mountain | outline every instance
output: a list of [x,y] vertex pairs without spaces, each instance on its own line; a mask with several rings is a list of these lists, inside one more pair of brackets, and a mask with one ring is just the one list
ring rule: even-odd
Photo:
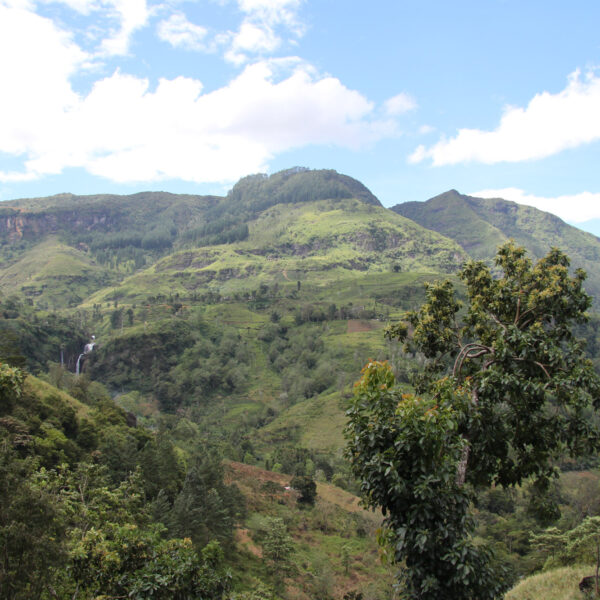
[[[512,236],[538,258],[554,243],[590,272],[590,292],[597,281],[598,239],[570,227],[550,215],[500,200],[487,201],[449,192],[424,203],[410,203],[387,209],[360,182],[330,170],[313,171],[294,168],[270,176],[254,175],[240,180],[226,196],[198,196],[151,192],[130,195],[56,196],[7,202],[0,206],[0,365],[24,366],[47,382],[28,378],[35,389],[11,404],[9,418],[0,414],[0,437],[5,429],[13,443],[28,442],[49,468],[67,460],[75,474],[82,460],[104,465],[110,485],[102,479],[97,485],[119,495],[128,472],[139,465],[152,519],[164,516],[174,535],[188,537],[186,502],[210,497],[205,489],[185,490],[202,482],[183,476],[197,455],[209,459],[213,451],[225,459],[225,479],[214,488],[223,501],[228,497],[246,509],[225,538],[237,588],[271,596],[263,584],[281,585],[262,557],[267,534],[282,519],[294,542],[296,568],[285,584],[291,598],[328,597],[335,591],[377,599],[390,597],[391,572],[378,564],[372,534],[380,518],[356,509],[357,484],[342,453],[346,403],[366,361],[389,360],[400,383],[410,390],[411,377],[423,367],[422,356],[402,354],[398,344],[384,340],[383,327],[423,302],[425,281],[452,278],[469,256],[491,261],[497,246]],[[526,541],[531,525],[523,525],[524,499],[517,507],[512,493],[494,490],[484,503],[495,516],[484,516],[481,536],[497,541],[517,576],[527,544],[506,546],[509,531],[521,530]],[[316,508],[298,508],[294,492],[287,489],[294,475],[312,477],[318,482]],[[590,355],[598,357],[600,322],[596,320],[585,331]],[[22,484],[23,493],[36,489],[36,472]],[[234,482],[243,495],[225,493]],[[220,473],[201,464],[205,477]]]
[[408,202],[395,205],[391,210],[456,241],[473,258],[490,262],[493,258],[499,245],[512,238],[519,244],[525,246],[532,257],[538,259],[545,255],[552,246],[560,247],[570,258],[574,268],[583,268],[588,274],[586,289],[596,298],[600,297],[600,238],[569,225],[555,216],[537,209],[501,199],[485,199],[462,195],[453,189],[424,202]]
[[[343,408],[341,401],[369,357],[385,358],[389,353],[381,333],[385,321],[416,305],[423,296],[423,281],[453,274],[467,256],[456,243],[382,207],[376,197],[358,181],[330,170],[313,171],[294,168],[270,176],[256,175],[241,179],[226,196],[190,196],[151,191],[133,195],[56,196],[3,203],[0,213],[0,286],[8,319],[3,329],[28,342],[8,349],[13,356],[24,355],[32,368],[43,371],[43,352],[30,357],[34,332],[22,337],[32,316],[61,315],[71,320],[75,347],[63,323],[44,331],[46,361],[58,362],[60,356],[68,369],[73,370],[86,341],[81,332],[96,336],[95,350],[81,357],[82,372],[107,385],[121,404],[151,422],[160,412],[191,412],[206,436],[229,440],[241,428],[252,444],[242,451],[236,442],[227,456],[240,461],[247,454],[261,465],[281,445],[299,445],[334,457],[342,442]],[[395,363],[408,379],[409,361],[396,355]]]

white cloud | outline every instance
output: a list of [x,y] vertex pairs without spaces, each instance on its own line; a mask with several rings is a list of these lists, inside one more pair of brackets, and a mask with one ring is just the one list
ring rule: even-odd
[[145,0],[107,0],[106,3],[109,7],[110,17],[118,23],[117,27],[112,29],[109,36],[102,41],[101,48],[103,54],[111,56],[116,55],[123,55],[128,53],[131,39],[134,32],[146,25],[150,14]]
[[417,106],[415,99],[410,95],[405,93],[401,93],[393,97],[392,97],[385,101],[384,106],[386,113],[391,116],[396,116],[414,110]]
[[239,65],[248,62],[252,56],[262,56],[271,54],[281,47],[284,41],[283,35],[292,36],[288,39],[293,41],[303,35],[305,27],[298,19],[298,10],[301,4],[301,0],[237,0],[238,7],[245,16],[237,32],[228,32],[230,44],[225,54],[226,60]]
[[175,47],[179,47],[191,50],[207,50],[208,48],[204,41],[207,35],[207,29],[201,26],[191,23],[183,13],[175,13],[167,19],[160,22],[158,26],[158,32],[159,38]]
[[[79,62],[85,58],[66,35],[48,21],[28,14],[27,19],[33,35],[44,36],[42,50],[32,51],[28,64],[16,63],[12,72],[3,72],[3,85],[16,87],[6,106],[6,95],[0,96],[0,115],[11,115],[0,122],[0,151],[24,157],[24,171],[0,172],[0,181],[14,181],[58,173],[69,167],[78,167],[115,181],[147,181],[174,178],[199,182],[232,181],[247,173],[265,170],[268,162],[275,153],[311,144],[332,144],[355,148],[394,133],[393,123],[374,119],[374,105],[356,91],[348,89],[337,78],[320,76],[313,68],[297,59],[262,61],[248,66],[226,86],[205,94],[200,81],[188,78],[162,79],[155,89],[144,79],[116,71],[113,75],[97,82],[87,96],[79,96],[71,90],[69,79]],[[31,46],[28,39],[4,39],[0,34],[0,43],[15,44],[17,58]],[[23,71],[28,73],[27,84],[18,88]],[[57,97],[45,97],[45,84]]]
[[25,10],[0,6],[0,80],[3,91],[0,95],[0,151],[15,155],[26,153],[38,146],[47,135],[59,135],[60,131],[51,131],[79,102],[79,96],[72,90],[69,79],[89,57],[73,42],[71,35],[56,27],[52,21]]
[[236,64],[242,64],[248,60],[247,53],[252,54],[270,54],[280,46],[281,40],[270,27],[263,25],[258,25],[248,22],[244,22],[241,26],[238,32],[233,35],[231,45],[225,56],[227,60]]
[[513,201],[525,205],[532,206],[538,209],[555,214],[565,221],[573,223],[582,223],[594,219],[600,219],[600,193],[594,193],[586,191],[577,194],[554,197],[546,197],[529,194],[519,188],[505,188],[501,189],[491,189],[475,192],[468,195],[484,198],[500,198]]
[[125,55],[129,53],[133,34],[146,25],[153,11],[148,6],[146,0],[0,0],[0,5],[22,8],[34,12],[36,5],[63,5],[85,17],[92,17],[84,29],[89,40],[100,41],[95,53],[97,58]]
[[301,4],[301,0],[238,0],[238,5],[241,10],[254,20],[267,24],[271,26],[282,24],[295,30],[298,35],[303,29],[302,25],[298,21],[297,13]]
[[573,148],[600,139],[600,78],[593,72],[588,72],[583,78],[579,71],[570,74],[566,88],[557,94],[543,92],[534,96],[526,107],[507,107],[497,128],[491,132],[477,129],[461,129],[455,137],[441,140],[430,148],[419,146],[409,158],[409,162],[415,163],[430,158],[435,166],[455,164],[465,162],[479,162],[487,164],[502,162],[516,162],[547,157],[569,148]]
[[[378,117],[372,102],[334,77],[321,75],[310,65],[294,57],[254,61],[224,87],[207,92],[199,79],[181,77],[162,79],[156,87],[146,79],[117,70],[95,83],[89,92],[75,92],[71,80],[100,60],[109,65],[108,56],[99,57],[99,47],[114,54],[127,51],[133,33],[148,20],[149,12],[145,0],[68,0],[62,1],[85,18],[78,23],[94,22],[98,29],[82,29],[83,33],[99,33],[93,49],[86,53],[76,44],[74,36],[51,19],[35,14],[32,7],[13,7],[24,0],[0,0],[0,80],[3,89],[11,92],[0,94],[0,152],[16,159],[22,169],[0,168],[0,182],[22,182],[61,172],[68,168],[80,168],[118,182],[148,181],[175,178],[198,182],[230,182],[247,173],[266,170],[269,161],[276,153],[312,144],[334,145],[355,148],[398,133],[393,117]],[[236,40],[229,36],[226,41],[243,56],[273,52],[282,40],[274,29],[289,26],[300,3],[288,0],[239,0],[245,17]],[[171,44],[197,48],[208,38],[207,44],[224,44],[224,37],[210,36],[201,26],[192,24],[178,12],[160,24],[159,33]],[[110,2],[111,11],[102,12]]]

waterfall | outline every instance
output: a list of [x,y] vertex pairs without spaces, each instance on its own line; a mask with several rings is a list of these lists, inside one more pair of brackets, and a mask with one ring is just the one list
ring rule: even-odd
[[[83,352],[80,354],[77,360],[76,367],[76,372],[75,370],[76,375],[80,375],[80,362],[82,358],[85,355],[90,353],[93,349],[95,345],[95,342],[93,342],[85,344]],[[95,339],[95,336],[92,336],[92,339]]]

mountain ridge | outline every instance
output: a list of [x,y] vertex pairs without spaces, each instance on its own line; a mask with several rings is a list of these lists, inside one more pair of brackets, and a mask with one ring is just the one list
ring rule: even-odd
[[596,298],[600,298],[600,238],[566,223],[556,216],[538,209],[499,198],[493,199],[484,199],[461,194],[455,190],[450,190],[423,202],[409,202],[395,205],[389,209],[402,215],[457,242],[472,258],[491,262],[499,245],[511,239],[526,247],[532,259],[540,259],[554,246],[561,248],[570,258],[573,268],[583,268],[587,273],[586,289]]

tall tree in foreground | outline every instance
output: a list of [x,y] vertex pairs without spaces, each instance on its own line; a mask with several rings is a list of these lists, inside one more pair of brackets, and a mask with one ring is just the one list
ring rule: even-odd
[[544,495],[555,473],[554,459],[567,453],[575,457],[598,449],[600,434],[592,411],[600,405],[600,382],[590,362],[582,357],[582,346],[572,335],[572,326],[586,321],[591,300],[582,287],[585,275],[581,270],[569,276],[569,259],[556,248],[534,266],[523,249],[509,243],[500,248],[496,257],[497,277],[481,262],[468,262],[459,274],[466,287],[468,302],[464,311],[449,281],[427,285],[425,304],[417,311],[408,313],[405,322],[389,327],[386,336],[404,342],[406,352],[419,352],[428,360],[415,385],[418,396],[401,392],[387,363],[370,362],[364,369],[348,414],[348,454],[369,505],[381,508],[387,520],[384,536],[393,549],[395,561],[404,566],[400,574],[407,598],[422,600],[445,598],[481,600],[500,597],[503,587],[502,574],[493,569],[487,548],[474,544],[469,506],[477,490],[494,485],[514,486],[531,477],[534,507],[542,517],[556,514]]

